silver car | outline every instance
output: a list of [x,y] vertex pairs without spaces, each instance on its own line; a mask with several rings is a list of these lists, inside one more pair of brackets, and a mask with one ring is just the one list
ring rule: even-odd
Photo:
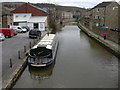
[[3,33],[0,33],[0,41],[4,41],[5,39],[5,37]]

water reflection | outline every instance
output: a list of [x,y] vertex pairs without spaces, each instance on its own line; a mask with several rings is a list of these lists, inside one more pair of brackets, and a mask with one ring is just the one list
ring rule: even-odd
[[30,74],[31,79],[37,80],[40,81],[45,79],[49,79],[52,74],[54,66],[54,62],[53,64],[47,67],[39,68],[30,67],[29,65],[28,69]]

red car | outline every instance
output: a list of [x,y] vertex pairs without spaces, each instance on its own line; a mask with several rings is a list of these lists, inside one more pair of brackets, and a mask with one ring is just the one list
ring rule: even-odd
[[10,37],[14,36],[14,30],[10,28],[0,28],[0,33],[2,33],[6,36],[4,37]]

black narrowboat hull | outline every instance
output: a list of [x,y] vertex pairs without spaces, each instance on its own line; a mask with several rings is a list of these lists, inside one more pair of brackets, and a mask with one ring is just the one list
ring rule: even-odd
[[58,40],[57,42],[54,53],[53,54],[53,58],[48,58],[46,59],[50,59],[49,62],[43,64],[39,64],[31,63],[28,59],[27,62],[28,60],[28,65],[31,67],[45,67],[49,66],[54,63],[55,63],[55,61],[56,57],[59,44]]

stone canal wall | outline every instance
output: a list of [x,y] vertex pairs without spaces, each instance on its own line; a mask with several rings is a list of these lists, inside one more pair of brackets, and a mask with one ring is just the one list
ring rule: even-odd
[[12,87],[18,79],[20,75],[21,75],[25,68],[27,64],[26,58],[23,58],[25,59],[21,62],[23,63],[19,63],[21,64],[16,68],[18,69],[15,69],[14,73],[13,73],[3,86],[3,89],[8,89],[8,90],[12,88]]
[[84,28],[85,27],[80,24],[77,24],[79,28],[91,38],[95,40],[97,42],[102,46],[104,47],[109,51],[119,58],[120,58],[120,50],[115,48],[114,47],[109,44],[111,43],[108,43],[104,40],[100,38],[97,36],[96,36],[86,29]]

